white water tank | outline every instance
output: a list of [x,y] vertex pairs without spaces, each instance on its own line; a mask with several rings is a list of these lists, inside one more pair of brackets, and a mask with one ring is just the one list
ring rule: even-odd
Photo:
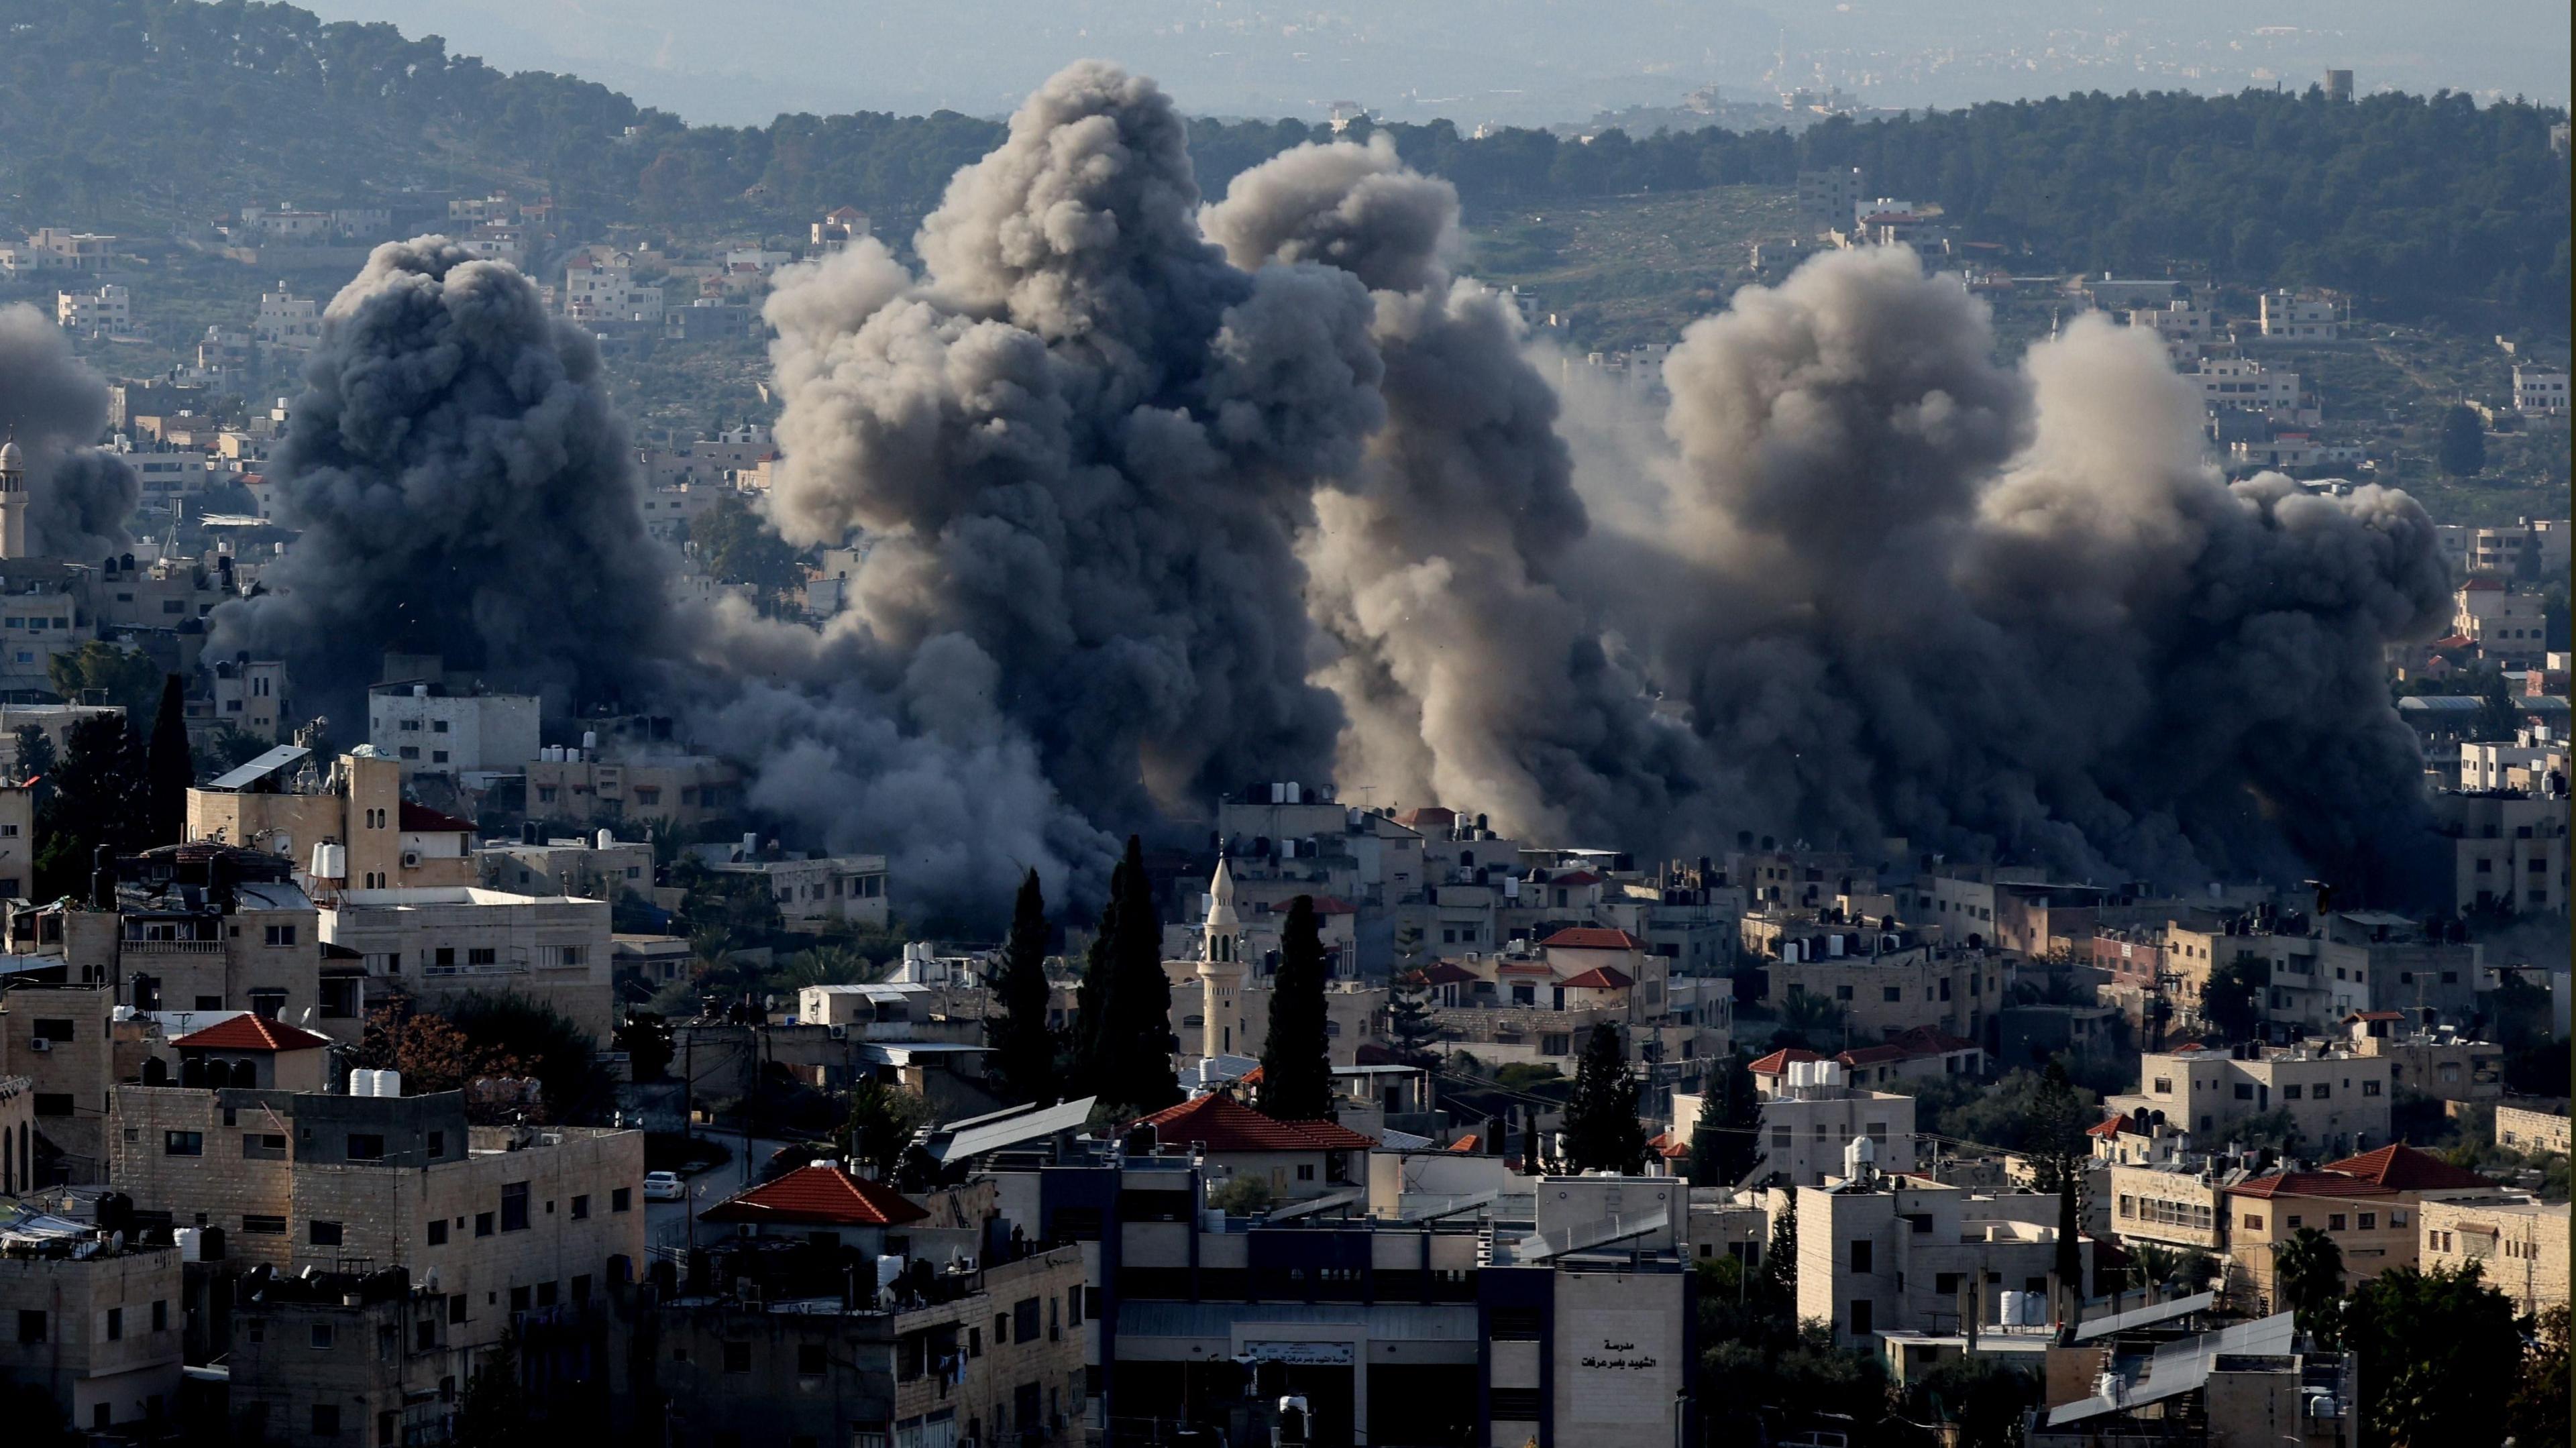
[[1864,1134],[1852,1138],[1844,1147],[1844,1174],[1847,1178],[1856,1180],[1866,1176],[1875,1165],[1876,1145],[1872,1138]]
[[1845,952],[1844,948],[1845,944],[1844,936],[1838,932],[1827,936],[1827,953],[1830,958],[1841,958]]
[[597,832],[596,840],[598,849],[605,850],[615,847],[616,841],[613,830],[604,828]]
[[585,731],[582,736],[580,748],[587,753],[595,752],[598,747],[598,735],[596,731]]
[[173,1234],[182,1263],[193,1263],[202,1261],[202,1229],[191,1227],[177,1228]]
[[346,849],[345,845],[324,843],[315,845],[312,852],[310,873],[315,879],[336,881],[345,879],[347,872]]
[[2014,1290],[2004,1290],[1998,1294],[1998,1323],[2003,1326],[2017,1326],[2021,1323],[2022,1305],[2025,1293]]
[[1802,1091],[1813,1085],[1813,1062],[1801,1060],[1793,1060],[1789,1065],[1789,1085],[1792,1091]]
[[353,1068],[348,1075],[348,1094],[352,1097],[367,1097],[373,1095],[373,1068]]
[[2049,1320],[2048,1298],[2045,1293],[2025,1292],[2022,1296],[2022,1324],[2028,1326],[2045,1326]]

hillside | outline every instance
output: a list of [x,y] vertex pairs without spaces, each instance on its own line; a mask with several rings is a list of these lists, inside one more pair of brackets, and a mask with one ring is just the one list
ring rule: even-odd
[[[0,91],[21,101],[0,109],[0,226],[77,225],[134,234],[186,232],[251,199],[327,207],[505,185],[548,192],[579,221],[759,233],[795,228],[826,208],[855,201],[898,238],[936,200],[950,173],[994,143],[998,123],[957,114],[785,115],[762,127],[691,126],[592,82],[535,71],[509,75],[383,24],[325,23],[289,5],[187,0],[1,0]],[[2560,332],[2569,307],[2569,171],[2548,130],[2564,113],[2516,103],[2477,107],[2465,97],[2382,95],[2338,106],[2315,94],[2250,92],[2232,97],[2092,94],[1786,132],[1604,133],[1585,145],[1511,128],[1465,137],[1449,123],[1390,127],[1407,159],[1453,179],[1474,216],[1529,203],[1791,183],[1801,167],[1860,165],[1875,192],[1939,202],[1968,235],[2025,250],[2039,266],[2136,271],[2174,262],[2246,281],[2310,283],[2351,290],[2381,312],[2511,314]],[[1201,123],[1193,139],[1207,190],[1283,147],[1327,134],[1321,126],[1287,122]]]

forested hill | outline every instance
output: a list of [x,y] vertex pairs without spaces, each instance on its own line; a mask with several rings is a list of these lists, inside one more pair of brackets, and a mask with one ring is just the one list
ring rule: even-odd
[[[183,0],[0,0],[0,225],[78,224],[133,231],[191,226],[250,200],[349,205],[409,187],[439,192],[499,183],[544,187],[580,216],[699,228],[788,229],[852,201],[901,227],[930,207],[954,169],[992,146],[1000,125],[964,115],[785,115],[763,128],[692,127],[591,82],[541,73],[506,74],[385,25],[327,24],[289,5]],[[2179,261],[2238,279],[2341,286],[2401,315],[2490,302],[2554,324],[2569,311],[2569,167],[2548,136],[2562,112],[2513,103],[2479,108],[2464,96],[2378,96],[2338,106],[2313,93],[2088,95],[1776,133],[1602,134],[1586,145],[1523,129],[1466,137],[1446,123],[1392,128],[1407,159],[1452,179],[1473,208],[1744,183],[1789,184],[1801,167],[1860,165],[1873,192],[1940,202],[1971,237],[2027,245],[2051,267],[2135,271]],[[1193,137],[1207,188],[1323,128],[1289,122],[1198,124]]]

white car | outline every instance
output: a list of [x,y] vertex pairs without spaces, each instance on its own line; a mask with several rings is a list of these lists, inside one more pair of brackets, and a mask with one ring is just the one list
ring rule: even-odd
[[643,1183],[644,1198],[648,1201],[684,1201],[686,1194],[683,1183],[676,1173],[668,1171],[654,1171],[646,1174]]

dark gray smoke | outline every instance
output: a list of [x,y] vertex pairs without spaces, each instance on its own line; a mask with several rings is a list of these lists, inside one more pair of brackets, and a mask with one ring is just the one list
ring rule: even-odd
[[119,457],[94,446],[108,421],[109,399],[106,382],[77,358],[59,328],[29,305],[0,307],[0,427],[15,436],[26,461],[28,496],[26,542],[32,554],[90,564],[128,549],[132,541],[126,526],[140,495],[135,473]]
[[2087,318],[2012,371],[1995,364],[1985,308],[1954,284],[1925,277],[1909,252],[1891,249],[1829,255],[1689,329],[1667,368],[1680,466],[1661,534],[1692,584],[1654,625],[1659,672],[1689,698],[1695,729],[1730,773],[1716,791],[1744,826],[1863,844],[1901,834],[1923,849],[2034,860],[2083,875],[2182,881],[2323,866],[2357,886],[2404,893],[2424,825],[2420,759],[2383,683],[2383,646],[2430,633],[2448,617],[2449,586],[2430,520],[2405,494],[2368,486],[2347,498],[2308,495],[2275,474],[2228,486],[2203,456],[2197,402],[2148,336]]
[[1001,148],[960,173],[917,239],[926,275],[910,278],[873,242],[784,277],[771,303],[783,460],[770,515],[790,541],[835,543],[862,527],[875,541],[855,579],[852,624],[898,660],[944,635],[972,645],[997,671],[996,709],[1027,734],[1057,789],[1091,817],[1128,822],[1254,777],[1321,777],[1339,722],[1331,695],[1307,682],[1312,665],[1293,540],[1315,481],[1349,472],[1382,414],[1366,291],[1345,273],[1311,265],[1238,269],[1201,236],[1182,120],[1152,82],[1088,61],[1058,74],[1020,109]]
[[1453,187],[1405,168],[1384,135],[1369,143],[1300,146],[1240,175],[1203,222],[1238,266],[1309,260],[1344,268],[1373,290],[1373,338],[1385,358],[1388,425],[1371,440],[1365,465],[1345,485],[1317,496],[1317,523],[1304,540],[1310,613],[1341,650],[1321,675],[1339,693],[1348,719],[1338,761],[1340,783],[1382,801],[1435,801],[1494,814],[1512,831],[1555,840],[1657,833],[1688,781],[1688,737],[1652,721],[1639,680],[1605,650],[1597,617],[1558,587],[1559,564],[1588,531],[1566,444],[1556,433],[1557,396],[1523,354],[1524,328],[1507,298],[1452,273],[1459,210]]
[[639,701],[667,648],[666,553],[645,534],[623,432],[605,397],[595,346],[582,331],[546,316],[536,287],[509,265],[475,259],[452,241],[434,236],[380,246],[326,310],[325,334],[268,475],[279,485],[282,520],[303,531],[285,558],[264,572],[265,595],[218,609],[212,647],[286,658],[300,699],[337,711],[355,709],[386,648],[443,655],[451,669],[480,670],[495,683],[545,692],[552,707],[622,698]]

